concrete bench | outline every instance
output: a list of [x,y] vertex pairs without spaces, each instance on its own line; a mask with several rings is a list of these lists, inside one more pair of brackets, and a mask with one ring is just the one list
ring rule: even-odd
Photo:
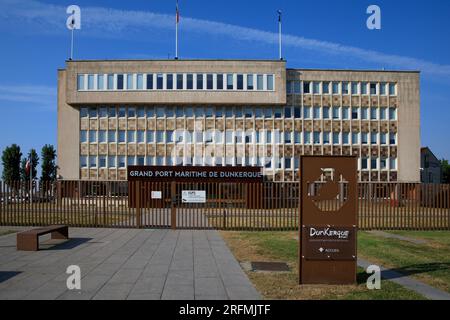
[[17,250],[28,251],[39,251],[39,242],[38,240],[39,236],[51,233],[51,239],[68,239],[68,225],[54,225],[52,226],[37,228],[17,233]]

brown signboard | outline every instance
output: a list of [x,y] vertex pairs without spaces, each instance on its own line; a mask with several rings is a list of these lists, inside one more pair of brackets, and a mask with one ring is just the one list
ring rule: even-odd
[[204,166],[128,166],[128,181],[155,181],[200,182],[244,182],[248,183],[255,182],[263,182],[262,167],[226,167]]
[[357,234],[357,162],[356,157],[312,156],[303,156],[301,160],[300,168],[301,176],[301,198],[299,228],[301,242],[299,246],[299,284],[351,284],[356,283],[356,272],[357,248],[356,244]]

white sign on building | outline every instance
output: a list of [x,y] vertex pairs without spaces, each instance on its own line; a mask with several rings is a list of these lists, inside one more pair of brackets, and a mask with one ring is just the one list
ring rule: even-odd
[[182,202],[185,203],[206,203],[206,191],[202,190],[183,190],[182,193]]

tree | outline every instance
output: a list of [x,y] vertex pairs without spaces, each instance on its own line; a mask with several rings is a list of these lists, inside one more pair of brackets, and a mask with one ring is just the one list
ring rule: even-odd
[[41,177],[41,181],[55,181],[56,179],[57,170],[56,161],[56,151],[53,145],[44,145],[41,152],[42,165],[41,170],[42,168]]
[[442,176],[442,183],[450,183],[450,165],[448,160],[441,159],[443,160],[439,161],[441,162]]
[[13,144],[9,147],[6,147],[3,152],[2,157],[3,171],[2,175],[2,179],[8,184],[15,182],[20,180],[20,163],[22,155],[19,145]]
[[31,158],[31,167],[33,180],[37,178],[37,166],[39,163],[39,158],[37,153],[35,149],[31,149],[26,158],[22,159],[21,164],[20,176],[22,181],[29,181],[30,179],[30,174],[26,169],[26,165],[27,161]]

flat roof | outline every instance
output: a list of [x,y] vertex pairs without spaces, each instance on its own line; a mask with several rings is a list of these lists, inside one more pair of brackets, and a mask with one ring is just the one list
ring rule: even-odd
[[389,70],[369,69],[333,69],[325,68],[327,69],[311,68],[286,68],[287,71],[319,71],[348,72],[377,72],[384,73],[382,72],[401,73],[421,73],[421,71],[417,70]]

